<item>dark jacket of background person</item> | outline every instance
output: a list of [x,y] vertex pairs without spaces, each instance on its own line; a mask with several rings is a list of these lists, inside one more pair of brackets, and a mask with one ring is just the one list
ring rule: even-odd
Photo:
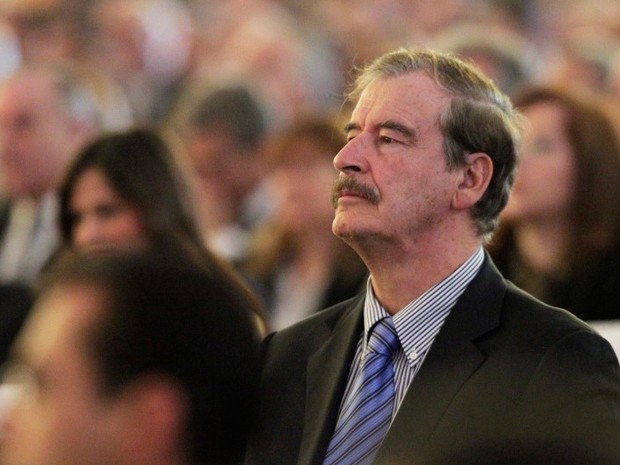
[[[28,286],[15,283],[0,284],[0,365],[6,361],[11,343],[21,327],[34,300],[34,291]],[[0,205],[0,236],[5,228],[8,218],[8,212],[9,210],[7,202]]]
[[[567,309],[580,318],[587,321],[608,320],[615,320],[620,319],[620,240],[595,262],[588,267],[581,268],[579,272],[569,273],[565,276],[548,277],[544,279],[544,288],[538,296],[548,304]],[[504,276],[525,288],[527,287],[521,280],[520,273],[524,265],[520,259],[514,243],[514,238],[507,232],[502,239],[501,249],[493,250],[494,261]]]

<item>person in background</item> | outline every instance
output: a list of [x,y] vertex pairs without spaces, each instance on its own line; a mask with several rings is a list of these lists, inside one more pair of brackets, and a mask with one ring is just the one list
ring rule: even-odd
[[[229,280],[239,281],[239,288],[243,287],[245,299],[253,306],[259,306],[257,299],[245,286],[234,269],[214,254],[204,245],[196,224],[192,195],[178,157],[173,152],[172,143],[153,130],[136,128],[125,131],[102,134],[83,149],[68,168],[59,190],[60,204],[60,226],[63,248],[76,250],[86,254],[99,255],[131,250],[162,249],[174,248],[180,250],[191,259],[208,270],[225,270]],[[257,309],[257,318],[262,326],[263,312]]]
[[186,0],[113,0],[82,2],[72,0],[77,3],[86,4],[82,8],[89,21],[88,48],[84,62],[96,70],[122,89],[136,124],[155,127],[164,124],[173,111],[179,97],[188,83],[193,68],[194,34],[192,21]]
[[165,237],[178,237],[198,250],[204,247],[196,225],[191,192],[168,142],[156,132],[149,129],[136,128],[126,131],[105,133],[94,140],[79,152],[66,172],[59,189],[60,207],[60,227],[63,243],[67,246],[88,253],[98,253],[116,249],[145,249],[147,244]]
[[81,75],[69,66],[59,64],[54,66],[40,65],[23,66],[7,76],[0,85],[0,174],[2,178],[0,200],[0,359],[4,360],[11,343],[27,315],[33,302],[33,289],[41,270],[50,259],[58,245],[56,188],[61,172],[80,145],[99,130],[100,122],[97,102]]
[[45,62],[51,63],[69,59],[76,51],[77,45],[69,15],[68,1],[60,0],[4,0],[0,6],[0,12],[16,35],[21,63]]
[[97,100],[90,90],[70,66],[59,65],[28,65],[21,68],[0,85],[0,162],[3,179],[2,185],[8,206],[5,210],[5,216],[0,223],[5,225],[0,232],[0,282],[17,282],[27,285],[32,285],[58,245],[57,218],[58,201],[55,192],[63,172],[75,153],[100,130],[101,119]]
[[280,329],[298,321],[309,315],[354,295],[361,290],[367,278],[367,270],[357,255],[330,232],[333,213],[328,194],[336,174],[332,162],[333,156],[346,142],[339,127],[327,115],[302,117],[272,139],[266,152],[270,183],[273,190],[274,209],[273,216],[253,234],[248,260],[242,268],[259,283],[259,287],[264,290],[267,302],[269,328]]
[[261,107],[249,88],[243,85],[230,85],[208,90],[188,104],[192,107],[187,110],[186,132],[183,137],[187,142],[187,152],[190,164],[196,176],[197,191],[201,199],[199,214],[203,235],[213,251],[236,265],[244,259],[248,248],[248,233],[269,215],[271,202],[263,181],[265,174],[263,159],[264,144],[267,133],[267,123]]
[[333,190],[333,231],[358,253],[371,272],[366,292],[320,312],[292,326],[271,334],[265,341],[258,416],[249,444],[246,465],[441,464],[477,449],[523,445],[541,449],[555,445],[576,454],[587,453],[594,463],[620,463],[620,366],[610,343],[572,314],[537,301],[502,277],[483,247],[508,199],[515,173],[521,118],[505,95],[475,67],[451,55],[428,50],[399,49],[380,56],[359,74],[350,95],[355,105],[346,128],[347,142],[333,160],[339,174]]
[[528,120],[524,136],[519,170],[511,198],[501,217],[500,227],[489,248],[496,264],[507,278],[544,302],[565,308],[584,320],[620,319],[620,257],[620,139],[613,121],[596,101],[569,90],[543,86],[528,86],[515,96],[514,101]]
[[453,53],[466,60],[470,60],[490,78],[500,90],[510,96],[532,78],[529,74],[531,65],[528,60],[531,54],[528,48],[530,45],[520,33],[506,27],[480,28],[480,24],[474,21],[456,25],[446,30],[433,40],[433,46],[440,50]]
[[10,362],[4,369],[4,385],[12,389],[14,405],[4,419],[4,439],[1,452],[3,465],[91,464],[130,465],[237,465],[242,462],[246,434],[253,417],[259,370],[259,338],[253,317],[254,311],[241,296],[236,283],[217,273],[208,274],[178,253],[151,250],[144,253],[114,254],[94,257],[76,254],[55,263],[44,284],[33,312],[14,345]]

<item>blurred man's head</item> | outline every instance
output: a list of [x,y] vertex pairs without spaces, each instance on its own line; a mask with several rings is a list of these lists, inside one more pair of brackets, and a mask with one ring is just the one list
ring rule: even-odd
[[208,273],[180,260],[171,260],[169,256],[152,255],[145,257],[109,257],[90,260],[73,258],[54,272],[14,348],[14,361],[4,381],[17,387],[17,404],[7,420],[3,463],[24,465],[83,464],[237,464],[242,460],[245,434],[250,421],[258,373],[258,342],[252,313],[238,296],[236,285],[215,272]]
[[68,69],[52,67],[41,66],[21,69],[0,86],[0,159],[4,178],[3,182],[7,195],[12,198],[27,197],[38,197],[55,188],[59,178],[69,159],[87,138],[92,135],[99,123],[97,105],[94,98],[79,82],[78,76],[73,76]]
[[233,208],[238,208],[245,196],[255,188],[263,175],[260,153],[266,130],[266,121],[258,102],[248,90],[241,86],[231,86],[213,90],[200,99],[191,112],[189,123],[189,156],[199,178],[203,183],[211,185],[218,195],[228,199],[233,204]]
[[77,2],[68,2],[61,0],[3,0],[0,4],[0,13],[13,30],[19,45],[19,52],[24,62],[52,62],[69,57],[75,51],[76,45],[71,19],[71,4]]

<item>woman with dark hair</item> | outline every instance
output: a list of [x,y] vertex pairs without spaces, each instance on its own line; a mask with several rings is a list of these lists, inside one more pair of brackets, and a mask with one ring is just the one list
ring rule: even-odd
[[602,106],[566,90],[544,87],[528,87],[512,99],[527,119],[521,153],[520,166],[510,200],[500,219],[500,226],[489,248],[495,262],[506,277],[545,302],[565,308],[584,320],[620,319],[620,182],[620,143],[614,122]]
[[182,239],[199,248],[203,247],[195,223],[188,191],[169,146],[157,133],[146,129],[135,129],[127,132],[106,134],[98,138],[82,150],[68,170],[60,190],[61,211],[60,220],[62,235],[65,244],[87,252],[104,251],[109,248],[139,247],[149,242],[171,237]]
[[[60,189],[60,222],[63,241],[66,248],[89,254],[99,254],[120,251],[138,251],[150,248],[175,252],[193,260],[211,274],[222,273],[246,286],[244,281],[231,266],[209,251],[200,237],[191,205],[191,198],[187,184],[175,157],[166,141],[155,132],[147,129],[135,129],[125,132],[111,133],[99,137],[79,153],[68,170]],[[258,301],[248,288],[247,298],[259,316],[262,324],[262,310]]]

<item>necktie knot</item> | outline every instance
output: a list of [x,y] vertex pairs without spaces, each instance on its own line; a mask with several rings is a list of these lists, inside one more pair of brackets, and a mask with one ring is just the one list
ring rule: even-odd
[[377,322],[372,328],[368,343],[369,351],[372,352],[391,357],[400,346],[397,334],[390,317],[385,317]]

